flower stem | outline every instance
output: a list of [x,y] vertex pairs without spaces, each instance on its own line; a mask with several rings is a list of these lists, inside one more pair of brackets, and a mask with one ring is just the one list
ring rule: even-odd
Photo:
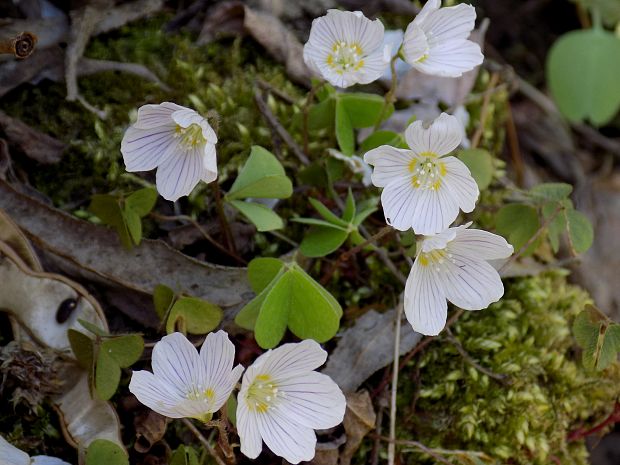
[[227,218],[225,212],[220,189],[218,181],[211,183],[211,184],[214,191],[216,203],[216,208],[222,231],[222,233],[225,238],[228,247],[232,254],[237,255],[236,247],[233,235]]
[[391,401],[390,399],[390,413],[389,436],[390,441],[388,444],[388,465],[394,465],[395,461],[396,418],[397,402],[397,388],[399,368],[400,343],[401,323],[403,307],[403,303],[398,303],[396,310],[395,332],[394,349],[394,358],[392,372]]
[[384,102],[383,106],[376,123],[374,127],[374,131],[378,130],[379,127],[383,121],[386,113],[390,105],[395,102],[395,94],[397,87],[397,75],[395,67],[396,60],[398,59],[398,53],[390,60],[391,81],[390,87],[384,98]]
[[186,418],[182,418],[181,420],[186,427],[192,432],[205,448],[208,453],[214,458],[218,465],[227,465],[224,461],[220,456],[215,449],[198,429],[190,420]]
[[309,92],[302,108],[303,120],[303,150],[305,155],[308,156],[309,154],[309,111],[318,90],[319,90],[323,87],[325,83],[321,81],[318,85],[312,84],[311,88]]

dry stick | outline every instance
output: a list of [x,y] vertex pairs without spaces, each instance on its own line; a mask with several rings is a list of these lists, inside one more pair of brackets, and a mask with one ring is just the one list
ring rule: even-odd
[[266,81],[261,78],[257,78],[256,82],[262,89],[270,92],[285,102],[291,105],[296,103],[296,100],[288,94],[281,90],[275,87]]
[[388,445],[388,465],[394,465],[395,459],[395,447],[396,423],[396,415],[397,387],[399,368],[400,340],[401,324],[403,305],[399,302],[396,312],[395,330],[394,355],[391,392],[390,409],[390,423],[389,434],[390,442]]
[[280,123],[261,96],[258,88],[255,88],[254,93],[254,98],[259,110],[267,122],[283,141],[290,147],[294,154],[300,161],[303,165],[308,165],[310,161],[290,134]]
[[[380,439],[389,443],[388,446],[395,446],[396,444],[408,446],[415,447],[419,449],[425,453],[429,455],[441,463],[449,465],[454,465],[443,457],[435,450],[428,447],[416,441],[403,441],[385,437],[381,436]],[[389,461],[389,455],[388,458],[388,463],[392,464]]]
[[379,231],[373,235],[360,244],[342,253],[337,259],[337,263],[348,261],[350,257],[356,254],[368,245],[372,243],[376,242],[385,236],[395,231],[390,225],[384,227]]
[[508,385],[507,376],[505,375],[495,373],[488,369],[482,366],[478,363],[469,355],[460,342],[453,334],[449,328],[446,328],[447,337],[449,341],[453,344],[459,353],[465,360],[467,362],[479,371],[491,378],[499,382],[504,385]]
[[222,231],[227,242],[228,247],[233,254],[237,255],[236,245],[234,239],[230,226],[227,219],[222,200],[221,195],[220,187],[217,181],[211,184],[214,191],[216,203],[216,208],[218,215]]
[[[473,148],[477,147],[481,140],[489,112],[489,106],[490,100],[492,93],[490,92],[486,92],[483,101],[480,118],[479,125],[471,140],[471,144]],[[487,91],[489,91],[497,86],[499,78],[499,73],[493,73],[487,87]]]
[[215,449],[198,429],[190,420],[186,418],[182,418],[181,420],[186,427],[192,432],[205,448],[209,454],[214,458],[218,465],[226,465],[226,464],[216,451]]
[[156,219],[167,221],[186,221],[192,224],[205,238],[209,242],[222,252],[234,259],[240,264],[247,265],[247,261],[232,252],[218,242],[195,220],[189,216],[185,215],[168,216],[159,214],[154,212],[151,212],[150,216]]
[[510,103],[508,103],[507,108],[506,130],[507,134],[508,144],[516,174],[516,183],[519,187],[523,187],[524,171],[524,164],[521,155],[517,132]]

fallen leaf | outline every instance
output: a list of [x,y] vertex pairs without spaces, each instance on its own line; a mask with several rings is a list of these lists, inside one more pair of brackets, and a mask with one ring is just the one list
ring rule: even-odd
[[163,437],[166,431],[167,422],[167,418],[151,410],[149,410],[137,415],[134,419],[134,424],[136,432],[135,444],[134,445],[135,450],[141,453],[147,453],[152,448],[154,444],[160,441]]
[[340,455],[340,465],[349,465],[354,454],[357,450],[366,434],[376,427],[376,414],[369,393],[365,390],[360,391],[346,396],[347,406],[343,423],[347,437],[347,440]]

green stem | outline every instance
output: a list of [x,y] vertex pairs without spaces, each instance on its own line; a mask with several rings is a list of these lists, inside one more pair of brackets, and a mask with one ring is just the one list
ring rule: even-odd
[[384,98],[384,103],[374,128],[374,131],[376,131],[382,123],[389,106],[395,102],[395,94],[397,87],[398,80],[396,71],[395,66],[396,61],[400,55],[398,53],[390,60],[391,80],[390,87]]
[[590,11],[591,12],[592,26],[594,30],[602,30],[603,28],[602,23],[602,19],[600,10],[597,6],[593,6]]
[[309,154],[309,113],[310,107],[314,101],[317,91],[321,89],[325,84],[325,82],[321,82],[317,85],[313,84],[309,92],[305,102],[302,108],[303,120],[303,149],[306,156],[310,155]]

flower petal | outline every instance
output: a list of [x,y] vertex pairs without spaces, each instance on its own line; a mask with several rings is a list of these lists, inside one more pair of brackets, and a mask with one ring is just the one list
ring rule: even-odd
[[182,196],[189,195],[201,178],[203,174],[203,157],[204,149],[199,146],[193,149],[189,149],[170,158],[158,167],[156,178],[157,189],[164,198],[171,201],[175,201]]
[[184,400],[181,388],[170,384],[147,371],[137,371],[132,373],[129,389],[141,403],[160,414],[170,418],[181,418],[187,415],[182,411],[178,407]]
[[183,107],[171,102],[164,102],[160,104],[150,104],[142,106],[138,111],[138,115],[136,123],[132,126],[138,129],[152,129],[158,127],[171,125],[175,124],[172,118],[172,114],[176,111],[185,109]]
[[456,40],[447,42],[434,46],[429,53],[428,58],[421,62],[410,63],[413,67],[426,74],[445,77],[459,77],[464,73],[470,71],[483,62],[484,58],[479,45],[469,40]]
[[267,413],[257,415],[258,423],[260,434],[268,448],[277,455],[283,458],[292,464],[296,464],[302,461],[309,461],[315,456],[316,436],[312,429],[298,425],[289,420],[289,418],[281,414],[276,408]]
[[453,195],[446,186],[442,184],[438,189],[422,189],[417,193],[416,202],[416,207],[413,214],[412,223],[412,227],[415,233],[424,235],[433,234],[446,229],[457,218],[459,211],[459,206]]
[[450,244],[450,249],[461,255],[473,257],[484,260],[490,260],[503,259],[509,257],[514,251],[513,247],[501,236],[483,230],[471,229],[462,229],[456,232],[455,238]]
[[183,128],[187,128],[193,124],[201,125],[204,121],[203,117],[195,111],[191,109],[182,107],[183,108],[172,113],[172,118],[174,122]]
[[11,444],[7,441],[0,435],[0,457],[2,457],[3,461],[2,463],[8,465],[30,465],[30,459],[29,455]]
[[406,282],[404,298],[404,308],[407,319],[414,330],[424,335],[438,335],[445,326],[447,315],[447,302],[444,293],[440,287],[435,275],[430,267],[421,265],[417,258]]
[[430,14],[440,9],[441,5],[441,0],[428,0],[424,5],[420,11],[416,16],[414,20],[415,23],[418,24],[422,23]]
[[411,228],[414,221],[414,214],[419,201],[419,197],[423,191],[414,189],[412,184],[411,177],[403,176],[388,184],[384,189],[381,196],[381,201],[387,223],[393,227],[401,231],[405,231]]
[[419,25],[413,22],[408,25],[403,41],[402,50],[403,56],[406,62],[412,65],[428,55],[430,50],[426,35]]
[[414,158],[412,153],[408,150],[399,149],[386,145],[381,146],[371,150],[364,155],[364,161],[369,164],[374,166],[372,177],[373,184],[378,187],[385,187],[391,182],[402,176],[410,176],[409,169],[409,165]]
[[[45,456],[41,455],[42,456],[36,456],[32,457],[31,465],[70,465],[69,463],[62,460],[58,458],[54,457]],[[6,465],[11,465],[10,463]]]
[[430,14],[420,23],[420,27],[428,34],[431,49],[436,45],[450,41],[467,39],[474,28],[475,24],[476,14],[475,8],[470,5],[464,4],[460,4],[455,6],[441,8]]
[[439,117],[432,121],[429,127],[425,128],[422,121],[415,121],[406,129],[405,136],[407,143],[414,152],[418,155],[425,153],[430,153],[441,156],[448,154],[458,147],[462,139],[463,130],[461,124],[457,118],[443,112]]
[[297,343],[288,343],[281,346],[264,354],[255,361],[254,365],[263,373],[268,374],[277,380],[282,380],[295,377],[304,374],[317,368],[323,364],[327,357],[327,352],[323,350],[319,344],[313,340],[308,339]]
[[477,184],[466,165],[459,159],[450,156],[442,158],[441,161],[445,164],[446,170],[446,174],[444,177],[442,187],[444,186],[451,192],[452,196],[458,204],[461,210],[467,213],[473,211],[479,196],[479,189]]
[[205,376],[205,367],[196,349],[183,334],[177,332],[172,334],[165,336],[155,345],[152,355],[152,366],[155,377],[164,381],[167,385],[175,387],[182,396],[190,389],[204,384]]
[[294,423],[314,429],[325,429],[333,427],[342,422],[346,407],[346,399],[338,386],[329,376],[315,372],[311,372],[279,384],[279,390],[284,393],[280,402],[276,408]]
[[351,75],[355,76],[356,82],[362,84],[367,84],[374,81],[383,75],[390,62],[390,47],[385,45],[385,48],[379,48],[375,51],[371,53],[363,59],[364,63],[358,71],[351,72]]
[[492,303],[497,301],[504,295],[504,287],[498,272],[489,264],[485,261],[473,258],[457,253],[451,248],[449,243],[447,250],[451,255],[451,259],[444,262],[445,266],[442,274],[445,294],[448,300],[460,308],[467,310],[479,310],[487,307]]
[[170,125],[149,129],[140,129],[133,127],[128,128],[123,137],[121,144],[121,151],[127,171],[131,172],[152,170],[167,160],[180,150],[178,140],[174,136],[174,125]]
[[259,430],[258,422],[255,413],[250,412],[244,399],[242,399],[240,393],[236,412],[237,430],[240,438],[241,452],[249,458],[254,459],[258,457],[262,450],[262,439]]
[[239,370],[239,365],[234,372],[236,377],[231,376],[235,354],[235,348],[232,342],[230,341],[226,332],[221,330],[217,332],[208,334],[204,343],[200,351],[200,357],[205,367],[205,388],[208,387],[214,390],[215,396],[212,408],[214,411],[219,410],[228,399],[243,369]]

